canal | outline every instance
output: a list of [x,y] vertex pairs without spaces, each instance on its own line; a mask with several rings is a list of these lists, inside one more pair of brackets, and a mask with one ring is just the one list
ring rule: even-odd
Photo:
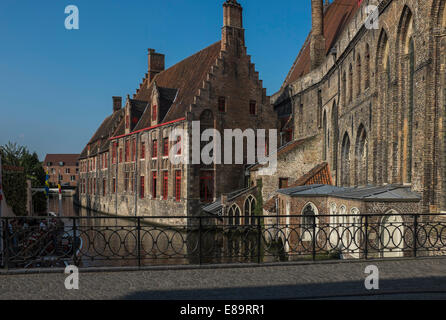
[[[258,236],[256,228],[237,228],[205,227],[199,229],[197,223],[193,227],[187,219],[181,219],[180,223],[170,227],[153,223],[148,219],[129,217],[106,216],[88,209],[79,207],[75,204],[74,197],[62,197],[62,217],[80,217],[76,219],[65,219],[66,229],[73,231],[73,220],[77,223],[76,228],[80,241],[79,264],[84,267],[99,267],[108,266],[112,267],[129,266],[172,265],[222,263],[247,262],[255,262],[259,260],[258,254],[263,254],[263,247],[260,251],[257,245]],[[51,212],[59,213],[59,202],[58,195],[50,196],[49,207]]]

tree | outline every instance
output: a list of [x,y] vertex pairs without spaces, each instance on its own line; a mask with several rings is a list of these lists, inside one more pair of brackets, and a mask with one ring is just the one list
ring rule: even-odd
[[[26,147],[17,145],[18,144],[9,142],[5,145],[0,147],[0,153],[2,156],[3,165],[23,168],[23,172],[11,171],[4,171],[4,177],[3,181],[4,185],[5,197],[16,215],[26,215],[26,180],[30,179],[33,187],[40,187],[44,185],[45,181],[45,171],[35,152],[31,154]],[[46,198],[44,194],[40,192],[33,195],[33,206],[37,212],[46,212]]]

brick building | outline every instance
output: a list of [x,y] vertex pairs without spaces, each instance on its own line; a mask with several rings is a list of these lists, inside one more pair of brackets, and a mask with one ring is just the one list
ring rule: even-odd
[[73,187],[77,186],[79,175],[79,154],[47,154],[44,160],[43,165],[44,169],[49,173],[50,180],[49,178],[50,185],[55,186],[60,183],[62,187],[63,186],[69,186]]
[[[148,71],[132,98],[128,95],[123,108],[121,98],[113,97],[113,113],[106,118],[84,149],[80,158],[79,198],[81,205],[103,212],[121,215],[183,215],[198,214],[204,204],[214,201],[222,194],[243,188],[246,184],[245,164],[174,164],[169,158],[169,152],[174,144],[182,147],[176,151],[180,157],[191,148],[193,121],[200,121],[199,133],[207,129],[215,129],[222,133],[224,129],[274,129],[278,127],[278,121],[250,57],[247,53],[243,27],[242,8],[236,0],[228,0],[223,4],[224,18],[221,40],[165,70],[164,55],[148,49]],[[178,141],[169,141],[170,134],[180,128],[186,133]]]
[[[445,131],[446,93],[445,57],[446,47],[446,0],[378,0],[374,1],[340,0],[331,1],[312,0],[312,29],[290,70],[280,90],[270,98],[279,117],[282,147],[278,151],[278,166],[276,175],[270,176],[259,174],[259,165],[249,168],[251,184],[249,189],[233,193],[204,208],[208,212],[230,215],[237,211],[242,217],[249,208],[249,199],[255,198],[260,181],[265,214],[280,212],[286,214],[287,210],[280,206],[281,190],[314,184],[322,184],[345,188],[354,188],[355,192],[366,193],[372,188],[387,187],[407,191],[408,201],[395,195],[394,199],[389,198],[373,209],[354,197],[332,197],[328,200],[343,210],[329,211],[330,204],[318,207],[312,203],[312,197],[301,193],[294,196],[301,202],[290,201],[292,214],[303,214],[307,204],[321,214],[356,213],[437,213],[446,211],[446,135]],[[375,5],[378,10],[377,29],[369,19],[368,5]]]
[[[312,0],[312,30],[297,57],[279,92],[272,96],[272,102],[281,122],[282,135],[284,143],[290,140],[302,142],[284,157],[282,166],[292,166],[296,168],[288,178],[297,179],[310,168],[327,161],[335,186],[350,187],[394,185],[407,186],[422,196],[420,212],[446,212],[446,149],[445,120],[446,104],[445,83],[446,21],[445,0],[386,0],[372,1],[336,0],[331,3],[320,0]],[[379,11],[376,29],[368,20],[367,5],[376,5]],[[302,159],[298,165],[294,161],[296,157]]]

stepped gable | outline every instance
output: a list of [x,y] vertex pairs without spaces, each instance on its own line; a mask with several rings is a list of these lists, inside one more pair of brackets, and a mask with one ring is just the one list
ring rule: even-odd
[[[198,95],[199,90],[203,85],[211,68],[216,62],[221,50],[221,40],[206,48],[165,70],[156,75],[151,83],[148,85],[148,78],[145,79],[141,88],[133,98],[144,101],[150,101],[155,83],[160,90],[161,96],[161,117],[160,122],[166,122],[178,119],[184,117],[187,110],[194,101],[194,97]],[[150,108],[147,108],[135,130],[143,129],[150,126]],[[163,107],[168,109],[163,111]]]

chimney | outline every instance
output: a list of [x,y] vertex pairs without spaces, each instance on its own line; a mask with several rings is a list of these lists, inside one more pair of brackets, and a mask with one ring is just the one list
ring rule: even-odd
[[324,23],[324,7],[323,0],[311,0],[312,8],[312,29],[310,49],[311,65],[312,70],[320,66],[324,60],[325,56],[325,50]]
[[115,96],[111,98],[113,99],[113,113],[120,110],[122,107],[122,97]]
[[222,50],[228,51],[229,47],[239,50],[239,46],[244,46],[245,44],[243,24],[243,9],[241,5],[235,0],[226,0],[223,6],[223,16],[222,41]]
[[148,52],[148,76],[149,82],[150,84],[153,80],[156,74],[160,73],[160,72],[164,71],[165,67],[165,55],[163,54],[157,53],[156,54],[155,49],[150,49],[149,47]]

